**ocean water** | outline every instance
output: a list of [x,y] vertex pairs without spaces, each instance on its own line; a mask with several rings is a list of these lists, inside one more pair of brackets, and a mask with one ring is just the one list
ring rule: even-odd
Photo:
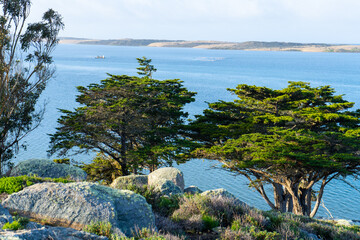
[[[54,79],[50,81],[39,102],[46,102],[46,112],[41,126],[34,131],[24,140],[28,145],[27,150],[22,150],[13,161],[17,162],[31,158],[48,158],[47,153],[49,142],[49,134],[54,133],[57,125],[56,121],[60,115],[58,109],[65,109],[72,110],[78,106],[75,101],[77,93],[76,86],[86,86],[91,83],[96,83],[107,77],[107,73],[117,75],[136,75],[137,57],[145,56],[152,59],[155,66],[158,70],[153,76],[157,79],[181,79],[189,90],[197,92],[196,102],[189,104],[186,108],[190,115],[199,114],[207,106],[206,102],[211,102],[219,100],[231,100],[235,97],[228,93],[226,89],[243,83],[279,89],[287,86],[288,81],[301,81],[310,82],[313,86],[330,85],[335,88],[338,94],[345,94],[344,98],[356,103],[355,107],[360,109],[360,54],[338,53],[267,52],[255,51],[208,50],[204,49],[169,48],[129,47],[78,45],[59,45],[54,54],[54,59],[57,71]],[[231,192],[250,205],[263,209],[269,209],[265,202],[258,193],[249,188],[247,180],[240,176],[234,176],[224,170],[217,169],[213,161],[195,159],[178,167],[184,172],[186,186],[195,185],[204,190],[218,188],[224,188]],[[334,181],[326,187],[324,197],[324,204],[335,218],[360,219],[360,193],[341,181]],[[74,160],[87,162],[91,160],[92,155],[71,156]],[[329,214],[324,207],[320,207],[317,217],[328,217]],[[360,188],[359,180],[347,179],[351,184]],[[94,59],[98,55],[104,55],[106,59]]]

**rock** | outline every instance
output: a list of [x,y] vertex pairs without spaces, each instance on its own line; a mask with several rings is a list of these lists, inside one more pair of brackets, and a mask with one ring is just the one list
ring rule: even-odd
[[0,240],[57,240],[108,240],[108,237],[100,236],[93,234],[69,228],[57,227],[50,227],[46,226],[48,227],[44,227],[37,229],[26,230],[10,231],[0,231]]
[[13,222],[13,219],[8,210],[6,209],[1,205],[0,206],[0,229],[2,228],[5,223],[10,222],[10,223]]
[[184,193],[193,194],[191,195],[198,194],[199,194],[203,192],[204,191],[200,190],[197,186],[190,186],[184,189]]
[[223,197],[233,199],[239,204],[246,206],[248,206],[247,204],[241,201],[234,195],[229,192],[225,189],[221,188],[218,189],[210,190],[205,191],[199,195],[213,197]]
[[338,219],[334,221],[336,222],[335,223],[338,225],[350,226],[354,225],[354,222],[351,220],[342,219]]
[[142,187],[148,183],[148,176],[146,175],[131,175],[127,176],[123,176],[116,178],[110,186],[113,188],[119,189],[123,189],[127,187],[126,186],[130,185],[134,185],[138,187]]
[[10,176],[17,176],[26,175],[30,176],[35,174],[40,177],[61,178],[66,178],[68,177],[73,180],[77,181],[81,181],[86,180],[87,175],[86,172],[79,168],[71,165],[65,164],[59,164],[47,159],[30,159],[22,162],[15,166],[11,171]]
[[173,183],[181,189],[181,191],[184,191],[184,185],[185,187],[183,173],[179,170],[175,168],[171,167],[164,167],[166,168],[161,168],[154,171],[148,175],[148,184],[151,186],[158,185],[157,183],[160,179],[164,179],[172,181]]
[[160,179],[153,183],[155,185],[151,185],[154,187],[154,191],[156,191],[160,193],[160,195],[166,196],[170,196],[179,194],[183,194],[183,193],[180,188],[181,187],[176,186],[172,181],[164,179]]
[[222,188],[217,189],[204,191],[204,192],[200,194],[203,196],[217,197],[220,196],[230,198],[235,198],[236,200],[236,197],[232,194],[226,190]]
[[135,227],[142,228],[151,228],[155,226],[155,221],[151,206],[146,201],[144,197],[127,190],[120,190],[92,183],[82,182],[78,183],[42,183],[33,185],[11,195],[3,201],[3,205],[11,212],[16,212],[21,216],[29,217],[37,221],[46,220],[50,225],[66,227],[70,227],[81,231],[85,226],[95,222],[110,222],[115,235],[123,232],[130,236]]
[[307,237],[304,239],[315,240],[321,240],[318,236],[312,233],[306,231],[302,229],[300,229],[301,233]]

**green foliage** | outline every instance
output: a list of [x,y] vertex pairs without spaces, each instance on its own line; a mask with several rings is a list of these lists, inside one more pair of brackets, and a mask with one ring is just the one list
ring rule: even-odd
[[24,229],[29,222],[29,219],[24,217],[14,217],[14,221],[11,223],[8,222],[3,225],[2,229],[6,230],[5,229],[14,231]]
[[84,227],[83,231],[95,234],[97,235],[109,237],[111,240],[112,233],[112,229],[111,231],[112,226],[110,222],[103,222],[99,221],[101,222],[91,222],[91,224]]
[[161,196],[159,200],[160,201],[157,201],[154,207],[154,210],[159,213],[165,216],[169,216],[172,215],[175,210],[179,209],[179,205],[182,198],[178,195],[174,195],[170,196]]
[[182,198],[182,197],[177,195],[167,196],[161,196],[158,192],[154,190],[154,187],[151,187],[147,185],[140,187],[130,184],[126,185],[123,189],[129,190],[143,196],[146,200],[152,207],[153,211],[164,216],[170,216],[175,210],[179,208],[179,204]]
[[34,184],[36,183],[47,182],[58,182],[65,183],[72,182],[72,181],[67,179],[61,178],[42,178],[34,176],[33,177],[25,176],[19,176],[17,177],[6,177],[0,178],[0,193],[6,193],[11,194],[20,191],[24,188]]
[[[225,169],[245,176],[250,182],[250,186],[256,189],[274,210],[302,215],[314,216],[319,206],[325,187],[332,179],[345,177],[349,175],[358,175],[360,171],[360,159],[358,152],[360,145],[360,111],[350,111],[354,104],[345,100],[340,96],[335,95],[335,91],[329,86],[311,87],[308,83],[300,82],[290,82],[288,87],[280,90],[242,84],[233,89],[228,90],[239,98],[231,102],[219,101],[214,103],[210,103],[208,108],[189,125],[189,136],[201,143],[202,147],[193,152],[196,157],[212,159],[222,162]],[[264,188],[266,184],[271,184],[275,193],[273,203],[268,197]],[[320,187],[316,195],[313,189],[314,184],[319,182]],[[311,196],[315,198],[317,203],[311,210]]]
[[175,210],[171,217],[172,220],[178,223],[182,226],[185,231],[192,232],[192,231],[196,232],[207,231],[213,228],[218,226],[227,227],[232,223],[236,215],[243,213],[244,211],[243,207],[239,203],[232,199],[220,197],[216,197],[202,196],[196,193],[196,195],[185,197],[180,201],[179,209]]
[[87,174],[87,180],[97,182],[101,182],[108,185],[112,183],[116,178],[123,175],[119,163],[112,158],[102,153],[98,153],[91,163],[89,164],[83,164],[78,166],[83,169]]
[[218,221],[215,217],[204,214],[203,216],[202,214],[202,219],[204,226],[204,230],[210,230],[214,228],[219,226],[219,222]]
[[5,229],[15,231],[22,229],[23,229],[22,225],[17,221],[14,221],[11,223],[8,222],[4,224],[2,229]]
[[194,101],[195,93],[187,90],[179,80],[156,80],[148,78],[109,75],[110,77],[104,80],[99,84],[92,84],[87,87],[77,87],[80,94],[75,100],[82,105],[74,111],[61,110],[63,115],[58,120],[59,126],[56,133],[51,136],[50,153],[57,153],[64,156],[71,148],[78,153],[96,150],[114,160],[106,165],[102,160],[96,159],[97,163],[88,166],[88,172],[91,172],[91,167],[96,167],[96,173],[107,178],[112,174],[107,172],[116,169],[115,174],[129,175],[145,168],[151,171],[161,166],[171,166],[174,161],[181,163],[186,161],[186,157],[193,146],[192,142],[182,136],[181,131],[188,114],[182,110],[186,104]]
[[[330,222],[315,220],[310,218],[287,213],[281,213],[273,211],[262,212],[262,211],[251,209],[247,209],[244,215],[236,217],[231,225],[231,227],[226,229],[221,235],[221,239],[249,239],[253,240],[262,239],[310,239],[310,234],[315,234],[320,239],[335,239],[339,240],[352,239],[360,239],[360,232],[358,226],[340,226]],[[264,221],[260,219],[266,219]]]
[[11,160],[21,147],[25,148],[27,146],[19,143],[23,138],[40,124],[45,109],[40,105],[36,106],[38,100],[48,81],[53,76],[52,59],[51,54],[58,42],[57,37],[59,32],[64,26],[61,16],[51,8],[43,14],[42,21],[35,23],[28,23],[27,19],[30,13],[31,0],[11,0],[0,2],[2,13],[0,17],[0,47],[1,51],[0,58],[0,166],[0,175],[3,175],[7,170],[13,166]]
[[141,76],[147,77],[151,78],[152,77],[152,73],[157,71],[157,70],[154,66],[150,64],[152,60],[150,59],[145,58],[147,57],[143,57],[141,58],[137,58],[138,63],[141,66],[136,69],[140,71],[138,72],[137,73]]
[[61,158],[59,159],[53,159],[53,162],[63,164],[70,164],[70,159],[68,158]]

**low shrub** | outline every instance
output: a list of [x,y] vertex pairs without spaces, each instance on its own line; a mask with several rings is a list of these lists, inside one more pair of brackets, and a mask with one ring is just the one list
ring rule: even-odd
[[356,228],[348,227],[339,225],[335,225],[331,223],[328,223],[317,221],[316,222],[308,223],[305,226],[306,230],[322,238],[323,239],[331,239],[342,240],[355,239],[359,240],[360,238],[360,232],[355,230]]
[[185,231],[190,232],[197,232],[206,231],[214,228],[218,226],[226,227],[230,226],[236,216],[243,213],[244,210],[242,205],[236,201],[236,200],[219,196],[219,197],[202,196],[198,194],[194,195],[185,197],[180,201],[179,209],[175,210],[171,217],[171,219],[178,223],[182,226]]
[[83,231],[91,233],[102,236],[105,236],[109,238],[112,236],[112,229],[111,231],[112,226],[110,222],[103,222],[99,221],[101,222],[91,222],[91,224],[86,226],[83,230]]
[[42,178],[34,176],[29,176],[23,175],[25,176],[10,177],[6,177],[0,178],[0,194],[2,193],[6,193],[11,194],[20,191],[24,188],[34,184],[36,183],[47,182],[58,182],[65,183],[72,182],[71,180],[62,178]]
[[178,195],[166,196],[161,196],[158,192],[154,190],[154,187],[151,187],[147,185],[145,185],[141,187],[134,185],[130,184],[126,186],[123,189],[132,191],[143,196],[150,205],[152,205],[153,211],[164,216],[170,216],[175,210],[179,208],[179,203],[182,198],[183,197]]
[[14,221],[11,223],[8,222],[3,225],[2,229],[10,230],[14,231],[18,230],[23,229],[23,227],[18,221]]
[[8,222],[3,225],[2,229],[12,230],[14,231],[26,228],[26,226],[29,222],[29,219],[24,217],[20,217],[16,216],[15,218],[14,216],[14,221],[11,223]]
[[215,217],[211,216],[205,214],[205,215],[202,216],[202,220],[204,228],[204,230],[210,230],[214,228],[219,226],[219,222],[218,221]]
[[159,232],[167,234],[168,233],[178,235],[183,235],[184,233],[181,226],[177,223],[173,221],[169,218],[159,214],[155,213],[155,222],[156,226],[159,231]]

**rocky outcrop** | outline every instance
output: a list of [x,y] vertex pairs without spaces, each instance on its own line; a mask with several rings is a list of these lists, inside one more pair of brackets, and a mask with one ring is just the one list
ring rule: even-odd
[[148,176],[146,175],[130,175],[128,176],[123,176],[116,178],[110,186],[117,189],[123,189],[127,187],[129,185],[134,185],[138,187],[143,187],[143,186],[148,184]]
[[175,168],[171,167],[164,167],[166,168],[161,168],[157,170],[154,171],[148,175],[148,184],[151,186],[157,186],[160,179],[170,180],[171,181],[183,191],[184,191],[184,185],[185,187],[183,173],[179,170]]
[[97,221],[109,222],[112,224],[112,228],[115,234],[122,234],[131,235],[132,231],[135,227],[141,228],[146,227],[150,228],[155,226],[155,222],[151,207],[146,201],[144,197],[127,190],[120,190],[92,183],[83,182],[79,183],[70,183],[66,184],[60,183],[43,183],[32,185],[17,193],[11,195],[3,201],[4,207],[23,216],[38,220],[45,220],[56,226],[70,227],[81,231],[85,226]]
[[81,231],[76,230],[71,228],[55,227],[43,227],[38,229],[25,230],[13,231],[0,231],[0,240],[58,240],[108,240],[108,237],[100,236]]
[[30,176],[32,175],[36,175],[40,177],[61,178],[68,178],[77,181],[81,181],[86,180],[87,175],[86,172],[79,168],[68,164],[64,164],[56,163],[50,160],[46,159],[29,159],[21,162],[13,168],[10,174],[12,176],[17,176],[26,175]]
[[200,190],[197,186],[190,186],[184,189],[184,193],[187,193],[192,195],[197,194],[199,194],[203,192],[204,191]]

